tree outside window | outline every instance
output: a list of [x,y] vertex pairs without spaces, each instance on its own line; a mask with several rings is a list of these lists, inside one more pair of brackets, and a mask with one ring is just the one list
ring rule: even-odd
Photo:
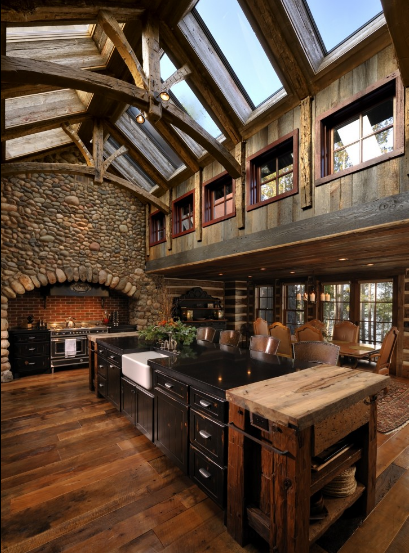
[[333,333],[334,325],[340,322],[350,320],[350,306],[351,288],[350,283],[344,283],[326,284],[322,283],[322,291],[331,299],[322,302],[322,319],[326,326],[328,337],[332,337]]
[[381,344],[386,334],[392,326],[393,300],[393,281],[380,281],[376,282],[360,282],[360,341],[369,342],[377,344]]
[[284,305],[284,315],[285,325],[289,327],[291,331],[291,334],[295,334],[295,328],[304,324],[305,320],[305,305],[304,301],[305,285],[301,284],[290,284],[288,285],[284,285],[283,289]]

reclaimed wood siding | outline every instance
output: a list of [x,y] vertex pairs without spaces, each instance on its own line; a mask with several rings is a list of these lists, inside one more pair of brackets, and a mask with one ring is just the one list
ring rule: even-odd
[[[202,241],[197,241],[193,233],[174,239],[172,251],[166,250],[168,255],[206,246],[233,238],[275,228],[281,225],[311,218],[318,215],[335,212],[409,190],[408,170],[409,166],[409,155],[407,147],[405,154],[369,168],[337,179],[317,187],[313,183],[312,198],[312,207],[302,210],[300,193],[245,213],[245,229],[238,229],[236,217],[215,224],[203,229]],[[394,58],[392,46],[388,46],[372,58],[346,74],[316,95],[312,100],[312,156],[313,164],[316,145],[315,140],[315,122],[317,117],[397,70],[397,65]],[[303,140],[304,133],[300,126],[301,108],[297,106],[247,139],[245,146],[245,156],[248,157],[293,130],[299,128],[299,141]],[[222,173],[225,169],[215,161],[203,168],[203,182]],[[194,176],[174,189],[174,199],[194,188]],[[164,248],[155,247],[151,249],[150,259],[162,258]],[[409,127],[409,116],[405,114],[405,142],[408,143]],[[406,112],[409,102],[409,94],[407,89],[405,95]]]

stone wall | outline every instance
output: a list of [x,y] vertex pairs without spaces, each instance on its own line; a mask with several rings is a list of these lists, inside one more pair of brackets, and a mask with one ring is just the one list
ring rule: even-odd
[[[11,378],[8,350],[8,302],[30,290],[58,282],[80,281],[98,283],[120,292],[129,298],[129,322],[138,324],[138,328],[142,328],[147,324],[157,321],[161,311],[157,290],[162,284],[161,277],[150,277],[145,274],[145,209],[143,204],[128,191],[110,184],[95,185],[91,179],[81,176],[33,173],[1,179],[2,220],[1,313],[1,362],[2,380]],[[83,163],[80,154],[73,148],[58,154],[43,157],[37,161],[68,163]]]

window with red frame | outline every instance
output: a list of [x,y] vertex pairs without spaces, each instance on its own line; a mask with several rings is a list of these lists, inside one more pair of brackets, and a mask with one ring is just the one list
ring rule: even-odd
[[204,225],[225,219],[234,215],[235,211],[233,199],[233,180],[227,173],[209,181],[204,184]]
[[249,203],[247,209],[250,210],[258,207],[278,200],[298,192],[298,130],[296,130],[285,136],[249,157],[247,161],[247,181],[249,184]]
[[194,193],[189,193],[184,196],[174,201],[173,206],[173,235],[174,237],[190,232],[194,230]]
[[150,220],[150,246],[161,243],[166,241],[165,214],[159,211],[151,215]]

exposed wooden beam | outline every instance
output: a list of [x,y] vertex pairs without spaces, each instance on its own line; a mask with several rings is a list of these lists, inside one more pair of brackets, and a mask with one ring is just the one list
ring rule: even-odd
[[[179,30],[172,30],[162,21],[160,27],[161,42],[165,45],[166,51],[172,60],[178,60],[176,65],[181,66],[188,64],[192,71],[189,77],[189,84],[208,110],[210,115],[214,115],[217,124],[225,136],[230,138],[234,144],[238,143],[242,139],[238,128],[242,123],[230,106],[226,99],[222,96],[218,87],[208,77],[208,71],[200,59],[196,56],[188,42]],[[192,53],[189,57],[187,54],[188,50]]]
[[98,22],[104,31],[114,44],[128,68],[133,78],[135,85],[140,88],[148,89],[148,81],[142,67],[126,37],[123,31],[114,17],[106,11],[101,11],[98,16]]
[[60,0],[26,0],[20,3],[13,0],[3,0],[1,8],[1,20],[10,24],[36,23],[39,24],[65,24],[82,22],[87,22],[94,23],[98,17],[98,13],[102,10],[106,10],[111,13],[119,21],[129,20],[139,18],[149,6],[149,2],[142,0],[116,0],[114,4],[111,0],[99,0],[95,2],[92,0],[82,0],[80,3],[75,0],[61,2]]
[[179,156],[186,166],[194,172],[198,171],[200,166],[196,157],[191,151],[186,144],[180,137],[178,133],[169,125],[162,120],[158,120],[154,125],[156,129],[160,134],[167,142],[175,152]]
[[186,78],[190,73],[191,75],[191,70],[187,64],[185,64],[171,75],[160,87],[164,90],[168,90],[173,86],[178,83],[186,79]]
[[128,149],[123,145],[114,152],[104,161],[103,166],[103,172],[105,173],[110,164],[117,158],[127,153],[128,153]]
[[95,118],[94,121],[93,136],[93,140],[92,144],[93,148],[93,156],[95,171],[95,175],[94,182],[100,185],[103,181],[103,166],[104,160],[103,156],[104,138],[104,130],[102,120],[98,118]]
[[312,183],[312,106],[312,98],[308,96],[301,102],[300,117],[299,155],[299,190],[301,198],[301,208],[304,209],[312,206],[312,198],[313,194]]
[[399,68],[404,86],[409,86],[409,34],[408,30],[409,22],[409,3],[405,0],[381,0],[384,13],[389,31],[395,50]]
[[163,190],[166,191],[169,187],[165,178],[137,148],[128,138],[123,131],[110,122],[106,120],[106,128],[109,133],[116,141],[122,145],[125,145],[129,152],[129,154],[134,160],[148,176],[151,179]]
[[[0,36],[1,44],[1,55],[4,56],[6,55],[7,46],[6,44],[7,24],[2,21],[1,24],[1,38]],[[1,135],[3,136],[5,130],[6,120],[5,101],[2,97],[1,102],[1,117],[0,121],[1,127]],[[0,156],[2,164],[6,158],[6,146],[2,139]]]
[[[1,165],[2,175],[6,177],[18,174],[31,173],[45,173],[68,174],[75,174],[88,176],[93,179],[95,172],[94,167],[88,167],[84,165],[55,163],[20,162],[18,163],[9,163]],[[104,176],[105,180],[116,184],[131,191],[144,203],[149,203],[165,213],[169,213],[169,207],[157,198],[138,186],[130,182],[111,173],[107,172]]]
[[[148,111],[149,102],[148,93],[135,86],[113,78],[83,70],[68,68],[53,63],[2,56],[1,63],[1,74],[8,80],[12,77],[18,82],[32,82],[36,84],[40,82],[57,84],[67,88],[72,88],[106,95],[121,102],[136,106],[143,110]],[[187,114],[175,106],[169,104],[163,107],[163,116],[165,120],[184,131],[201,145],[219,161],[232,177],[237,178],[240,173],[239,165],[231,154],[216,140]]]
[[149,119],[153,122],[160,120],[162,116],[162,105],[159,99],[159,94],[161,90],[160,63],[159,28],[158,20],[153,17],[149,16],[145,18],[142,33],[142,46],[143,68],[148,81],[148,90],[150,95],[149,100],[149,107],[147,111]]
[[9,140],[56,128],[59,128],[64,123],[71,125],[83,122],[89,119],[89,116],[85,113],[77,114],[61,116],[50,119],[29,123],[8,128],[5,129],[1,136],[1,142]]
[[190,12],[192,8],[196,5],[198,0],[177,0],[176,2],[172,2],[168,1],[162,3],[160,11],[160,18],[165,21],[171,27],[176,26],[179,21],[182,20],[185,15]]
[[76,145],[82,154],[86,162],[89,167],[94,167],[94,159],[92,155],[87,148],[77,133],[72,127],[72,126],[66,123],[62,123],[61,126],[62,130],[69,136]]

